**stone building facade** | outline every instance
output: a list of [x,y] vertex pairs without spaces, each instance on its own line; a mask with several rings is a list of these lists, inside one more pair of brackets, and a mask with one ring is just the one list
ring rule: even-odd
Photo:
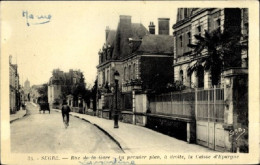
[[[224,34],[232,33],[233,36],[239,36],[240,43],[246,47],[248,43],[248,9],[236,8],[178,8],[177,21],[173,26],[174,44],[174,79],[183,83],[186,87],[195,88],[195,90],[191,89],[194,94],[194,117],[192,120],[193,125],[188,130],[193,130],[193,134],[196,139],[196,143],[219,151],[236,152],[239,150],[244,152],[248,152],[248,136],[246,132],[248,129],[248,52],[247,48],[243,49],[234,49],[230,54],[238,56],[241,64],[235,68],[226,68],[221,74],[221,80],[216,89],[212,87],[210,73],[204,70],[203,64],[195,71],[190,75],[188,72],[190,68],[199,58],[208,56],[208,52],[205,48],[199,56],[194,56],[195,52],[190,48],[189,49],[188,44],[196,44],[197,41],[194,35],[199,35],[205,38],[205,30],[209,32],[215,31],[219,31]],[[236,130],[244,130],[244,131],[239,140],[229,134]],[[239,102],[238,98],[242,99]]]
[[19,110],[20,104],[20,90],[19,79],[18,68],[17,64],[12,64],[12,56],[9,56],[9,96],[10,108],[10,112],[11,114],[16,113],[17,110]]
[[[214,30],[219,30],[223,33],[225,30],[236,29],[243,34],[242,42],[247,44],[248,26],[248,13],[247,9],[240,9],[236,8],[232,9],[226,8],[178,8],[177,21],[173,26],[174,44],[174,79],[183,82],[184,85],[188,87],[194,88],[194,87],[207,89],[212,87],[211,84],[211,80],[209,72],[203,70],[203,68],[199,69],[196,73],[192,73],[192,75],[188,75],[188,70],[194,63],[196,59],[189,58],[193,52],[187,45],[196,43],[196,39],[194,36],[195,34],[204,36],[206,30],[210,32]],[[248,59],[247,51],[244,51],[241,56],[242,60],[242,67],[248,67],[247,63]],[[207,56],[207,51],[205,50],[202,52],[202,56]],[[223,77],[221,83],[220,85],[223,86]]]

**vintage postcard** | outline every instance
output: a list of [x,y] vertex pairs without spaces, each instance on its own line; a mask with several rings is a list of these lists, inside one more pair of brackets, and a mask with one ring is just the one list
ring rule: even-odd
[[64,164],[87,165],[120,165],[155,164],[259,164],[259,150],[260,146],[259,135],[259,7],[258,1],[83,1],[25,1],[21,2],[1,1],[1,38],[1,105],[1,164]]

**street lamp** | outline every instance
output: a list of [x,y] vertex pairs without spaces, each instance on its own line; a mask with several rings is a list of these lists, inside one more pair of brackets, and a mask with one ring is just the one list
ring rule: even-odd
[[117,104],[118,100],[117,99],[118,95],[117,97],[118,93],[118,83],[120,75],[118,71],[115,71],[114,73],[115,87],[115,107],[114,122],[114,128],[119,128],[118,123],[118,119],[119,117]]

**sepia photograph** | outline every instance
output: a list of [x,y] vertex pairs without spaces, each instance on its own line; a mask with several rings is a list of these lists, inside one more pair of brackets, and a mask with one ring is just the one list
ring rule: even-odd
[[259,163],[259,151],[260,147],[259,130],[259,3],[255,1],[210,2],[151,1],[45,1],[24,1],[18,2],[4,1],[0,3],[1,11],[1,109],[1,164],[51,164],[106,165],[165,164],[206,164]]

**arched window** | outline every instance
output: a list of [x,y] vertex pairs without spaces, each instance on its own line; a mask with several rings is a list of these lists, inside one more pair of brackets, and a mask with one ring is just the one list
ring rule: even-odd
[[197,72],[198,87],[199,88],[203,88],[204,86],[204,68],[201,66],[199,66]]
[[184,78],[183,77],[183,70],[180,70],[180,75],[179,73],[180,79],[179,80],[183,83]]

